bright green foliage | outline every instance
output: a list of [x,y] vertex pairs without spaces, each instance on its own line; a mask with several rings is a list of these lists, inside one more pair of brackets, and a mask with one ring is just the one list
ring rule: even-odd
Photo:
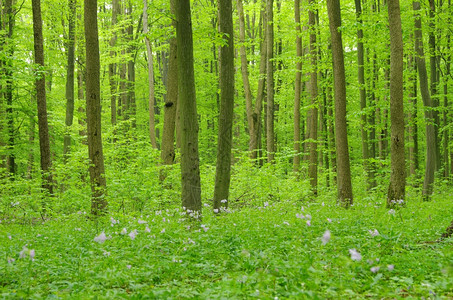
[[[357,200],[349,211],[340,210],[334,203],[335,197],[320,199],[316,202],[298,201],[232,201],[230,213],[214,217],[211,206],[205,205],[202,223],[188,223],[183,221],[187,216],[178,208],[166,205],[157,210],[146,209],[134,217],[115,213],[94,221],[89,220],[84,212],[60,216],[44,223],[39,219],[3,220],[0,226],[0,297],[33,299],[50,297],[111,299],[121,297],[148,297],[161,299],[176,298],[220,298],[301,299],[350,298],[453,297],[453,265],[452,240],[430,242],[443,229],[453,207],[446,194],[430,203],[408,201],[407,208],[388,211],[382,204],[382,199]],[[349,249],[356,249],[362,256],[361,261],[352,261]],[[36,252],[32,262],[27,251],[19,258],[24,246]],[[324,245],[321,238],[327,229],[331,232],[331,239]],[[95,242],[102,232],[107,238],[103,243]],[[447,209],[436,209],[440,204]],[[128,233],[121,234],[124,227]]]

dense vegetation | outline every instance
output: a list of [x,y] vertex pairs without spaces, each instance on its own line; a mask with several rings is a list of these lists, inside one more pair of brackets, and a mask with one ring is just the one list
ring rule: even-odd
[[[0,298],[132,298],[271,299],[422,298],[453,298],[452,201],[453,152],[451,138],[451,27],[453,12],[449,1],[368,1],[341,1],[341,25],[331,12],[340,1],[232,1],[233,12],[228,10],[229,1],[100,0],[89,2],[90,8],[78,0],[4,0],[0,2]],[[395,35],[402,32],[402,57],[393,54]],[[193,37],[193,64],[183,49]],[[335,62],[344,55],[344,83]],[[42,33],[43,48],[37,47],[37,31]],[[194,91],[187,73],[193,67]],[[182,14],[183,4],[191,7],[191,14]],[[337,98],[340,88],[346,99]],[[181,26],[182,19],[193,27]]]

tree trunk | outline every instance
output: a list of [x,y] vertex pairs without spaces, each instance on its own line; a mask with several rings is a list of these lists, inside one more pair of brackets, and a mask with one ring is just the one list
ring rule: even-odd
[[[178,79],[177,56],[177,42],[175,37],[171,37],[169,41],[169,57],[168,64],[167,91],[164,108],[164,118],[161,150],[161,156],[162,162],[166,165],[174,164],[175,156],[175,149],[174,145],[175,141],[176,111],[178,104]],[[171,13],[174,14],[175,5],[175,0],[171,0],[170,4],[171,6]],[[172,26],[176,28],[175,20],[173,18],[172,22]]]
[[136,128],[136,105],[135,100],[136,96],[135,91],[135,57],[134,52],[135,48],[134,43],[135,43],[134,39],[132,9],[133,11],[132,2],[129,2],[129,8],[127,11],[127,15],[129,19],[129,24],[127,30],[128,39],[130,43],[127,50],[129,57],[127,64],[127,104],[126,111],[127,119],[131,119],[132,128]]
[[180,108],[181,126],[181,155],[182,205],[185,209],[201,213],[201,193],[199,163],[198,140],[198,129],[196,99],[195,88],[193,57],[193,42],[190,3],[190,0],[180,0],[176,2],[175,12],[176,18],[177,53],[178,69],[178,91]]
[[420,8],[420,3],[417,1],[413,1],[413,9],[416,15],[415,22],[415,31],[414,35],[415,41],[416,60],[418,68],[420,90],[425,108],[424,112],[426,125],[426,160],[425,175],[422,194],[425,201],[430,200],[433,191],[434,183],[434,179],[436,164],[435,133],[432,105],[432,101],[430,96],[426,66],[424,56],[423,43],[421,25],[421,21],[419,12]]
[[295,152],[293,160],[293,168],[294,172],[299,172],[300,168],[301,144],[300,119],[300,104],[302,85],[301,86],[302,68],[302,61],[303,57],[302,48],[302,38],[301,40],[302,33],[300,15],[300,0],[295,0],[294,3],[295,14],[296,32],[296,54],[297,58],[296,63],[295,93],[294,102],[294,150]]
[[143,31],[145,36],[145,40],[147,52],[148,62],[148,82],[149,96],[148,100],[149,114],[149,135],[151,144],[153,148],[157,149],[157,144],[155,130],[155,122],[154,107],[155,103],[154,74],[153,57],[152,46],[148,36],[149,31],[148,26],[148,11],[147,13],[148,6],[147,4],[148,0],[143,0],[144,7],[143,10]]
[[[117,63],[111,62],[109,65],[109,79],[110,91],[111,113],[111,122],[112,126],[115,126],[117,121],[117,110],[116,106],[117,96],[117,80],[115,79],[117,68]],[[115,50],[112,49],[116,46],[117,36],[117,30],[115,27],[117,23],[117,17],[119,10],[119,5],[118,0],[112,0],[112,22],[111,26],[113,31],[113,34],[109,44],[111,48],[110,53],[110,58],[113,60],[117,55]]]
[[409,97],[409,127],[408,125],[409,141],[410,146],[409,149],[409,171],[410,175],[415,176],[417,171],[419,167],[418,142],[418,135],[417,112],[417,79],[416,68],[414,60],[414,55],[411,54],[408,59],[408,68],[411,73],[409,78],[410,85],[408,99]]
[[266,130],[267,152],[267,156],[268,162],[273,162],[275,153],[274,130],[274,80],[273,49],[274,35],[273,12],[273,0],[267,0],[266,13],[267,19],[265,24],[267,29],[266,31],[267,41],[266,47],[267,51],[267,91],[267,126]]
[[47,115],[46,96],[45,74],[44,71],[44,50],[43,45],[42,24],[40,0],[32,0],[33,24],[34,40],[35,62],[39,69],[37,71],[37,77],[35,82],[37,99],[38,120],[39,136],[40,146],[41,168],[43,175],[43,180],[42,184],[43,188],[47,190],[51,196],[53,193],[53,188],[51,170],[51,158],[49,136]]
[[[318,95],[317,62],[316,32],[315,28],[316,26],[316,15],[314,10],[310,9],[308,13],[309,15],[309,25],[310,39],[309,52],[311,64],[309,88],[310,98],[310,108],[308,121],[309,121],[307,128],[309,133],[309,141],[308,145],[309,151],[309,166],[308,173],[310,180],[311,189],[313,194],[317,196],[318,172],[318,160],[317,145],[318,135],[317,131],[318,127],[318,103],[317,99]],[[310,4],[315,5],[314,0],[309,0]]]
[[91,213],[96,216],[104,214],[107,212],[106,185],[101,129],[100,81],[100,62],[97,17],[97,0],[84,0],[84,17],[86,48],[86,103],[87,125],[87,136],[90,164],[89,168],[92,197]]
[[217,159],[213,207],[217,209],[228,206],[228,201],[221,201],[229,199],[230,174],[231,162],[232,134],[233,119],[234,99],[234,49],[233,38],[234,34],[232,14],[232,0],[219,0],[219,32],[227,42],[220,48],[220,85],[220,110],[218,128]]
[[346,85],[345,76],[344,57],[341,32],[339,30],[341,26],[341,13],[339,0],[327,0],[327,5],[332,46],[333,71],[334,79],[335,113],[335,130],[337,172],[337,196],[341,206],[348,208],[353,202],[349,154],[349,150],[347,134],[346,113]]
[[[448,90],[448,78],[452,76],[450,71],[452,55],[450,50],[451,48],[451,34],[448,30],[446,38],[447,52],[445,65],[444,82],[443,88],[444,98],[444,102],[443,123],[444,127],[443,134],[443,142],[444,164],[444,175],[447,179],[451,174],[450,165],[452,162],[453,164],[453,158],[452,160],[453,153],[449,146],[451,131],[451,129],[447,129],[451,119],[450,106],[448,102],[449,95]],[[447,21],[450,27],[452,23],[451,15],[450,15]],[[448,7],[451,7],[451,1],[449,0],[448,3]]]
[[63,156],[65,164],[67,162],[69,151],[70,153],[71,141],[70,129],[73,123],[74,109],[74,67],[75,45],[75,30],[76,0],[69,0],[68,3],[69,12],[68,19],[68,33],[67,50],[68,48],[67,57],[67,67],[66,90],[66,119],[65,117],[66,132],[64,138]]
[[405,201],[405,190],[406,176],[405,172],[404,123],[404,111],[403,106],[404,102],[403,95],[403,45],[401,24],[400,7],[399,0],[388,0],[388,15],[390,35],[390,108],[391,130],[391,175],[387,198],[387,207],[393,207],[396,201],[401,200]]

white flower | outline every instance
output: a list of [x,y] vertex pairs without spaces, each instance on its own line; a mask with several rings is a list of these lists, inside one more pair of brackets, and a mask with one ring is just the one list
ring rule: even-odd
[[282,223],[288,226],[291,225],[286,221],[285,221]]
[[149,227],[148,226],[145,228],[145,232],[150,233],[151,231]]
[[100,244],[104,243],[107,238],[104,232],[103,231],[100,235],[95,237],[94,240],[96,242],[100,243]]
[[223,203],[227,203],[228,200],[226,199],[224,199],[219,202]]
[[112,225],[117,224],[119,224],[119,221],[115,220],[112,216],[110,219]]
[[308,214],[304,217],[307,218],[309,220],[313,219],[312,218],[312,216]]
[[74,228],[74,230],[79,231],[83,230],[80,228]]
[[309,220],[306,221],[307,226],[311,226],[311,221]]
[[302,211],[304,211],[304,207],[302,205],[301,210]]
[[333,221],[329,218],[327,218],[327,221],[330,223]]
[[33,249],[32,248],[29,252],[30,259],[33,261],[34,261],[35,254],[35,250]]
[[130,265],[126,265],[127,269],[131,269],[132,266]]
[[393,209],[391,209],[387,212],[391,215],[394,215],[395,214],[395,210]]
[[219,211],[219,209],[215,208],[217,209],[213,209],[214,213],[218,213]]
[[145,224],[148,222],[140,219],[138,220],[138,224]]
[[267,202],[264,202],[264,207],[265,207],[269,206],[269,202],[265,201]]
[[14,258],[8,258],[7,260],[8,264],[11,264],[16,261],[15,260]]
[[349,249],[349,252],[351,256],[351,259],[355,261],[360,261],[362,258],[361,254],[355,249]]
[[129,238],[130,236],[131,240],[134,240],[137,234],[137,230],[134,230],[129,233]]
[[27,255],[29,250],[28,249],[25,245],[19,254],[19,258],[25,258]]
[[321,205],[324,206],[325,206],[325,203],[323,201]]
[[10,235],[8,235],[8,237],[11,241],[12,240],[12,236]]
[[380,235],[379,234],[378,230],[376,229],[372,230],[368,230],[369,234],[373,237]]
[[123,235],[127,234],[127,229],[125,228],[123,228],[121,232],[119,233]]
[[165,233],[165,229],[164,227],[161,231],[161,233]]
[[103,250],[103,255],[108,257],[108,255],[109,257],[111,253],[105,250]]
[[306,217],[302,214],[296,213],[296,217],[302,219],[304,219]]
[[322,241],[323,245],[326,245],[330,240],[331,236],[331,232],[328,230],[326,230],[322,237]]
[[387,264],[387,268],[389,271],[393,271],[394,269],[394,265],[392,264],[388,265]]
[[374,266],[376,267],[373,267],[369,270],[374,273],[375,273],[379,271],[380,267],[378,266]]

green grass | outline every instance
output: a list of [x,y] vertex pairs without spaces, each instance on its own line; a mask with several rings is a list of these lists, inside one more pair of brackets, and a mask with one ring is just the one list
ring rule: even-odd
[[[450,197],[437,195],[432,202],[407,201],[407,206],[390,213],[382,204],[384,199],[356,199],[356,204],[347,211],[335,205],[335,200],[325,198],[312,202],[292,200],[232,204],[231,212],[215,216],[209,207],[204,207],[203,220],[199,222],[188,221],[178,208],[172,207],[158,211],[148,210],[140,216],[114,214],[95,221],[89,220],[85,214],[79,213],[56,217],[42,224],[21,224],[16,220],[4,220],[0,225],[0,298],[11,299],[69,298],[74,299],[112,299],[117,298],[146,299],[249,299],[339,299],[412,298],[453,299],[453,239],[436,241],[453,217],[453,204]],[[19,257],[24,246],[35,251],[34,261],[25,253],[25,258]],[[348,249],[355,249],[363,255],[361,261],[353,261]],[[93,240],[103,231],[109,238],[102,244]],[[324,246],[321,238],[326,230],[331,231],[331,238]],[[120,233],[124,227],[128,233],[137,229],[136,239]],[[311,215],[311,226],[307,226],[307,218],[303,219],[297,214]],[[368,231],[377,229],[378,236],[372,236]],[[120,224],[111,224],[111,216]],[[379,271],[371,272],[372,267],[379,267]],[[388,265],[395,265],[390,271]]]

